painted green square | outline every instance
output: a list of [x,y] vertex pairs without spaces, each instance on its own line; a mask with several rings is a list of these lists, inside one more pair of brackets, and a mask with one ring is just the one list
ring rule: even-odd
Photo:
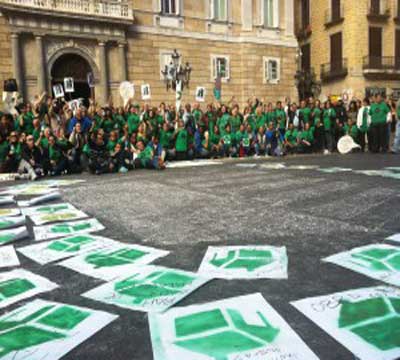
[[1,297],[8,298],[10,298],[19,295],[35,288],[35,285],[28,280],[26,279],[15,278],[17,279],[8,280],[4,282],[0,283],[0,293]]
[[[153,283],[162,286],[173,288],[181,289],[190,284],[194,281],[193,277],[173,272],[166,272],[153,281]],[[152,274],[153,277],[156,274]]]
[[70,330],[77,326],[81,322],[91,315],[90,313],[79,310],[66,306],[62,306],[49,314],[49,315],[45,316],[38,321],[39,323],[64,330]]
[[145,252],[133,249],[122,249],[117,251],[109,253],[96,253],[86,256],[85,261],[90,264],[94,265],[96,268],[100,268],[118,266],[133,263],[138,259],[146,255]]
[[14,237],[14,235],[12,234],[9,234],[5,235],[1,235],[0,238],[0,244],[2,243],[6,243],[12,241]]
[[93,239],[85,236],[76,236],[71,238],[55,241],[49,244],[47,248],[51,250],[58,251],[63,252],[61,251],[74,252],[78,251],[81,249],[81,245],[89,243],[94,241]]
[[214,310],[208,311],[192,314],[186,316],[180,317],[175,319],[176,336],[179,337],[187,336],[204,332],[229,326],[222,313],[218,308]]
[[55,205],[54,206],[50,206],[42,207],[37,209],[38,212],[51,213],[52,213],[63,210],[67,210],[69,208],[68,205],[58,205],[60,206]]
[[378,260],[384,259],[390,255],[391,255],[397,252],[397,250],[393,249],[387,249],[373,248],[373,249],[362,251],[352,255],[355,257],[359,257],[357,256],[364,257],[369,257]]

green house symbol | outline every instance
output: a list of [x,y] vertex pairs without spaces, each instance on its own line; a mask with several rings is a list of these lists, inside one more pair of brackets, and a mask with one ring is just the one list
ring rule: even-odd
[[81,231],[92,228],[90,223],[81,223],[83,224],[70,225],[62,224],[56,225],[51,228],[51,232],[56,233],[68,234],[71,233],[78,231]]
[[47,249],[55,251],[64,252],[76,252],[80,250],[81,250],[81,246],[90,243],[94,241],[94,239],[90,237],[86,236],[77,236],[73,237],[67,238],[51,242],[47,247]]
[[22,278],[16,278],[1,282],[0,283],[0,302],[7,299],[17,296],[35,288],[36,287],[33,283],[26,279]]
[[391,298],[377,297],[373,298],[354,302],[346,301],[342,301],[338,323],[339,328],[347,329],[359,337],[372,346],[383,351],[391,350],[400,348],[400,298]]
[[65,210],[69,209],[68,205],[56,205],[52,206],[48,206],[42,207],[37,209],[38,212],[45,213],[54,213]]
[[62,306],[56,309],[54,305],[43,307],[37,311],[21,320],[13,320],[12,315],[0,321],[0,358],[1,358],[13,352],[22,351],[34,346],[37,346],[54,340],[65,339],[68,335],[68,331],[72,330],[91,314],[68,306]]
[[115,251],[107,253],[97,253],[91,254],[85,257],[85,262],[92,264],[96,268],[103,268],[112,267],[129,264],[132,264],[147,254],[146,252],[135,249],[126,248]]
[[156,271],[142,279],[137,279],[137,275],[118,282],[114,286],[114,290],[119,294],[130,297],[132,303],[138,305],[143,303],[144,301],[169,296],[175,295],[181,292],[183,288],[195,281],[193,277],[171,271]]
[[234,309],[226,309],[226,311],[219,309],[215,309],[209,311],[201,312],[179,317],[175,319],[175,328],[176,338],[174,344],[190,351],[206,355],[216,360],[227,360],[230,355],[237,353],[241,353],[263,347],[273,342],[279,334],[280,330],[272,326],[260,311],[255,312],[264,325],[251,325],[246,322],[240,312]]
[[372,249],[365,250],[358,252],[352,254],[353,261],[359,265],[375,271],[400,271],[400,250],[394,249],[370,248]]
[[267,250],[245,249],[238,250],[230,250],[227,255],[223,258],[218,258],[216,253],[213,258],[210,262],[213,266],[220,268],[229,269],[245,269],[249,272],[253,272],[259,268],[270,264],[274,261],[273,257],[272,252]]

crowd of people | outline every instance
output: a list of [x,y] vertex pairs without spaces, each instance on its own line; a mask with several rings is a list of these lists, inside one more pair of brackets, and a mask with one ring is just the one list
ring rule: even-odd
[[[323,103],[311,98],[300,102],[299,106],[289,101],[272,103],[255,98],[249,99],[247,105],[242,109],[233,97],[227,104],[218,103],[208,104],[204,109],[199,103],[187,104],[179,111],[173,106],[162,103],[156,108],[146,104],[138,105],[129,100],[125,107],[99,106],[92,100],[85,106],[78,107],[73,111],[66,102],[43,95],[31,102],[18,105],[16,115],[1,113],[0,128],[0,172],[25,174],[33,180],[46,175],[57,175],[87,171],[96,174],[111,172],[125,172],[135,169],[164,169],[166,161],[200,158],[279,156],[296,153],[319,153],[328,154],[334,152],[340,138],[348,134],[360,146],[360,151],[400,153],[400,107],[393,101],[384,99],[379,95],[362,100],[352,100],[348,105],[339,100],[335,102],[328,100]],[[391,147],[392,133],[397,133]]]

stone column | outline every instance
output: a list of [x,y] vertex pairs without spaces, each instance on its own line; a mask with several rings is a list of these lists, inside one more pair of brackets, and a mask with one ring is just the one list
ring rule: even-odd
[[126,54],[126,43],[118,43],[118,47],[120,60],[121,74],[121,82],[123,81],[127,81],[128,79],[127,63]]
[[47,90],[46,81],[46,70],[44,62],[44,52],[43,37],[40,35],[36,35],[35,37],[37,52],[37,63],[38,61],[37,68],[37,88],[38,94],[42,94],[43,92]]
[[99,42],[98,46],[99,48],[100,73],[100,84],[102,96],[99,99],[101,107],[102,106],[106,104],[108,100],[109,96],[108,87],[108,79],[107,62],[106,43],[104,42]]
[[24,91],[23,76],[22,63],[20,47],[20,40],[19,36],[21,36],[17,33],[12,33],[11,36],[12,57],[13,67],[13,73],[15,78],[17,82],[19,93],[23,98],[25,96]]
[[294,26],[295,18],[294,20],[295,15],[294,10],[294,0],[286,0],[285,2],[285,6],[286,32],[286,36],[294,36]]

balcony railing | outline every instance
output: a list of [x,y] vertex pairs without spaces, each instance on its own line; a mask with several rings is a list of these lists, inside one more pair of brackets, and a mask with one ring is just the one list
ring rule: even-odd
[[389,19],[390,17],[390,8],[388,2],[385,0],[381,0],[376,2],[372,0],[369,3],[368,13],[367,16],[369,20],[378,21],[385,21]]
[[392,80],[400,80],[400,57],[385,57],[367,56],[363,58],[363,72],[365,77],[376,78],[383,80],[385,79]]
[[344,20],[344,7],[342,3],[341,6],[336,8],[329,8],[325,13],[325,26],[327,27],[332,26],[338,24]]
[[89,15],[101,17],[114,18],[125,20],[133,20],[133,12],[127,1],[107,0],[0,0],[0,6],[11,8],[44,11],[52,11],[60,13],[83,15]]
[[347,59],[342,59],[332,63],[326,63],[321,65],[321,70],[320,74],[321,80],[325,82],[333,80],[340,78],[346,77],[348,73],[348,70]]

